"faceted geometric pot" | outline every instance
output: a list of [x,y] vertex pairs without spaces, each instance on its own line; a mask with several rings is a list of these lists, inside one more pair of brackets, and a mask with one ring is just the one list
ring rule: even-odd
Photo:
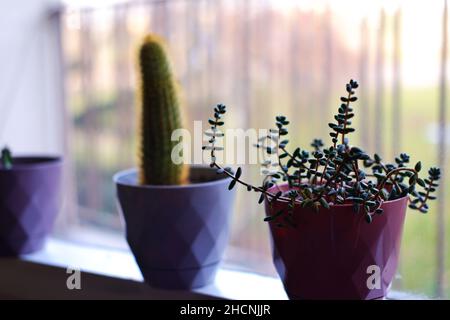
[[5,169],[0,164],[0,256],[15,256],[35,252],[43,247],[46,237],[52,230],[53,225],[60,208],[61,200],[62,159],[58,157],[35,157],[14,157],[12,169]]
[[125,219],[127,240],[145,280],[151,286],[169,289],[188,289],[203,286],[213,282],[218,267],[223,255],[228,239],[230,220],[234,197],[234,192],[228,192],[229,178],[216,174],[215,170],[208,167],[192,167],[190,176],[192,184],[184,185],[138,185],[137,180],[137,171],[133,169],[117,173],[114,177],[120,208]]
[[[384,210],[383,214],[374,216],[372,223],[367,224],[362,213],[355,213],[351,204],[336,205],[328,209],[320,207],[319,213],[310,208],[295,207],[293,214],[296,227],[277,227],[275,222],[270,222],[271,240],[274,264],[290,299],[376,299],[385,297],[396,272],[407,203],[407,197],[395,200],[384,202],[382,206]],[[270,208],[266,201],[266,214],[271,216],[287,205],[279,201]],[[285,185],[280,188],[285,191],[289,188]],[[271,190],[276,193],[276,189]]]

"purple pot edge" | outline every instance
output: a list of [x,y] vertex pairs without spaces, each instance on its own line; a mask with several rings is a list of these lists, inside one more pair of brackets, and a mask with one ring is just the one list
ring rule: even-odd
[[[228,183],[232,179],[226,175],[225,177],[208,181],[191,183],[180,185],[144,185],[134,182],[126,181],[126,178],[138,172],[138,169],[135,167],[122,170],[113,175],[113,182],[118,185],[126,187],[134,188],[139,189],[160,189],[179,190],[189,188],[195,188],[206,187],[219,184]],[[190,166],[190,169],[197,169],[214,170],[208,166],[202,166]]]
[[64,160],[62,155],[35,154],[31,155],[27,155],[13,156],[13,163],[11,168],[9,169],[4,168],[0,162],[0,172],[6,172],[26,170],[37,170],[42,168],[46,168],[54,166],[59,166],[63,164]]

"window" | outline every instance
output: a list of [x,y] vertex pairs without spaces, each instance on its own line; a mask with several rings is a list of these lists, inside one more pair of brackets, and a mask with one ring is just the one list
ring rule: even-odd
[[[66,69],[67,100],[73,126],[70,139],[76,180],[72,181],[77,191],[77,210],[81,223],[119,232],[122,224],[117,213],[112,175],[118,171],[134,165],[135,153],[135,76],[134,63],[136,46],[146,32],[157,32],[167,38],[176,73],[182,85],[185,101],[185,126],[192,131],[194,120],[207,120],[211,106],[219,102],[226,104],[230,110],[227,120],[229,127],[250,128],[269,128],[277,114],[286,114],[292,121],[291,142],[306,146],[310,137],[328,138],[327,122],[336,108],[343,86],[349,78],[357,78],[361,86],[356,122],[357,132],[353,139],[372,153],[376,150],[392,159],[402,150],[423,160],[425,166],[440,165],[446,170],[449,164],[444,154],[448,143],[445,119],[440,114],[447,106],[440,97],[446,94],[446,70],[439,69],[448,56],[440,57],[443,44],[443,1],[426,2],[420,1],[377,2],[345,1],[306,1],[170,0],[164,1],[130,1],[98,7],[68,7],[63,17],[63,41]],[[448,297],[450,293],[450,255],[445,255],[445,247],[449,245],[450,220],[445,219],[446,200],[449,191],[442,188],[439,203],[434,203],[428,217],[410,211],[404,231],[400,275],[395,284],[398,289]],[[262,222],[263,209],[242,190],[235,205],[234,221],[228,259],[252,270],[273,275],[267,226]],[[254,179],[258,179],[258,167],[250,166],[247,171]]]

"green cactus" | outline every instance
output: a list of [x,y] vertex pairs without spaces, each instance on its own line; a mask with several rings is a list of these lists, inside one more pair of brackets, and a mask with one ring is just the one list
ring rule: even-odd
[[184,164],[175,164],[171,158],[172,150],[180,141],[170,141],[173,130],[182,128],[180,109],[180,103],[177,90],[177,85],[172,74],[170,63],[166,53],[164,41],[155,35],[147,35],[139,49],[140,97],[140,117],[138,121],[139,139],[138,161],[139,171],[139,180],[140,184],[163,185],[174,185],[186,183],[188,178],[188,167]]

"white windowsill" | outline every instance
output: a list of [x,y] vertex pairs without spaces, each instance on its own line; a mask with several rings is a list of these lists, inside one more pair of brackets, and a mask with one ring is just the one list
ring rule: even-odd
[[[65,280],[69,275],[64,271],[69,267],[81,270],[82,286],[85,295],[73,298],[104,298],[171,299],[203,299],[214,298],[240,300],[283,300],[287,298],[280,280],[275,278],[234,270],[224,267],[220,268],[214,284],[188,292],[160,290],[156,290],[142,284],[143,278],[130,251],[82,245],[53,238],[47,242],[45,249],[39,252],[21,257],[21,261],[14,259],[0,259],[0,266],[5,272],[0,273],[0,297],[19,297],[26,292],[26,297],[40,298],[41,291],[32,294],[32,284],[28,284],[29,279],[37,279],[39,274],[24,278],[23,283],[10,279],[19,273],[21,268],[25,272],[34,272],[31,266],[53,266],[53,273],[57,273],[58,282],[52,285],[61,292],[56,297],[71,298],[65,286]],[[423,299],[425,297],[392,291],[389,298],[396,299]],[[13,293],[8,292],[8,284],[15,287]],[[101,276],[101,281],[91,281],[95,276]],[[89,278],[88,285],[83,286],[84,277]],[[20,291],[17,286],[31,286]],[[53,297],[48,291],[43,297]],[[90,288],[96,285],[101,282],[100,288]],[[121,280],[108,282],[107,279]],[[39,279],[44,282],[41,286],[45,286],[45,280]],[[25,266],[17,263],[28,263]],[[115,294],[109,295],[109,290]],[[37,272],[49,273],[43,271],[35,271]],[[12,270],[8,271],[8,265]]]

